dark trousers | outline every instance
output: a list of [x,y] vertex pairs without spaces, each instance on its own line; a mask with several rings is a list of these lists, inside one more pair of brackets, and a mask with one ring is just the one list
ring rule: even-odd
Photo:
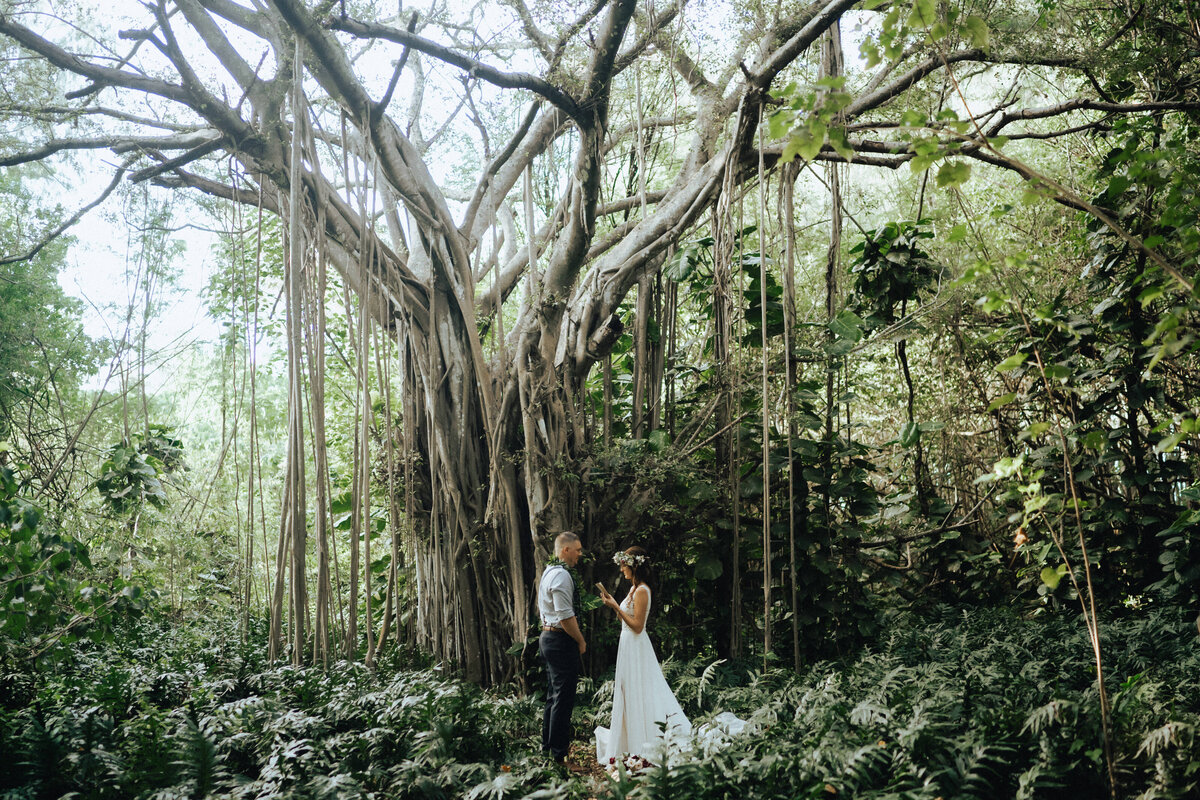
[[542,748],[556,758],[563,758],[567,756],[572,734],[571,717],[575,701],[580,663],[578,644],[565,633],[554,631],[542,631],[539,640],[539,649],[547,671],[549,688],[546,698],[543,720]]

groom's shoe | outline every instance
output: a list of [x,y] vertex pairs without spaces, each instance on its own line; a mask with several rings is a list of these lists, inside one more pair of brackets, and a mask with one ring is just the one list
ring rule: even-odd
[[556,757],[552,757],[553,762],[559,767],[570,774],[581,774],[586,772],[586,768],[581,765],[569,763],[565,758]]

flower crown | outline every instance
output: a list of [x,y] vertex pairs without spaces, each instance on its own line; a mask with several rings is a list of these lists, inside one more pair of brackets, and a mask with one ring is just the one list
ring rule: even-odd
[[627,566],[631,567],[640,566],[647,561],[647,556],[640,554],[636,555],[628,553],[624,551],[619,551],[614,554],[612,559],[615,564],[622,566]]

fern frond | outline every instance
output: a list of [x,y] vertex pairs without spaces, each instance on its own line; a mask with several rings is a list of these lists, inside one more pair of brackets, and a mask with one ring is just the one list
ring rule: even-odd
[[1055,699],[1035,709],[1027,717],[1022,729],[1022,733],[1027,732],[1038,734],[1055,724],[1061,722],[1065,714],[1075,709],[1075,704],[1070,701]]
[[1195,731],[1195,726],[1179,721],[1172,721],[1147,733],[1143,738],[1134,757],[1147,756],[1153,758],[1171,747],[1176,747],[1186,742],[1189,747],[1194,739]]
[[726,663],[726,659],[718,659],[705,668],[699,678],[696,694],[697,707],[703,707],[703,698],[705,690],[708,688],[717,674],[717,668],[722,664]]

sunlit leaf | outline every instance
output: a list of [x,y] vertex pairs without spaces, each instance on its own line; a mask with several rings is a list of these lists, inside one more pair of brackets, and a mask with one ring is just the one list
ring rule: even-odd
[[914,0],[911,12],[907,21],[908,26],[926,30],[932,27],[937,20],[936,8],[937,4],[936,0]]
[[1022,365],[1028,359],[1028,353],[1019,352],[1010,356],[995,367],[996,371],[1003,373],[1008,372]]
[[987,411],[991,412],[1011,403],[1016,399],[1017,395],[1014,391],[1013,393],[1008,393],[1001,396],[988,405]]

